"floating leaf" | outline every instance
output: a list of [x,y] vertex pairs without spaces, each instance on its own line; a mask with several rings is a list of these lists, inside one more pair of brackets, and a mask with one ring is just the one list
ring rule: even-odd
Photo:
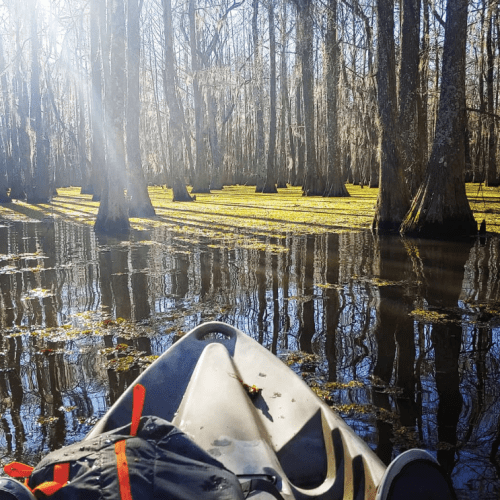
[[53,296],[53,294],[51,290],[39,288],[34,288],[36,289],[32,289],[29,293],[29,296],[33,298],[43,298],[51,296]]
[[143,356],[139,358],[139,363],[142,365],[148,365],[152,363],[157,359],[160,357],[157,355],[150,355],[148,356]]
[[456,447],[457,446],[450,443],[441,441],[437,443],[437,449],[440,450],[446,450],[446,451],[450,450],[454,450]]
[[70,412],[78,408],[77,406],[62,406],[58,409],[61,411]]
[[315,284],[315,286],[320,288],[327,289],[337,289],[341,290],[345,287],[343,285],[335,284],[326,283],[322,284]]
[[59,417],[51,416],[47,417],[38,417],[37,421],[39,425],[48,425],[53,424],[59,420]]
[[323,386],[327,389],[334,390],[346,389],[357,388],[365,388],[366,386],[362,382],[354,380],[350,381],[346,383],[334,382],[328,382]]
[[256,397],[261,393],[262,389],[263,388],[259,388],[255,385],[249,385],[241,381],[243,387],[252,399]]
[[17,267],[11,265],[7,265],[0,268],[0,274],[13,274],[19,271]]

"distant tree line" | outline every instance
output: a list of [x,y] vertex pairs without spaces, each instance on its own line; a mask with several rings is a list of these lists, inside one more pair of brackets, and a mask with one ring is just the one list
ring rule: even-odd
[[[381,188],[374,227],[380,231],[432,234],[437,228],[452,221],[451,230],[473,231],[474,222],[464,195],[440,198],[449,209],[438,207],[423,194],[452,192],[466,180],[499,186],[498,160],[500,17],[498,0],[221,0],[35,0],[4,0],[0,6],[0,202],[22,199],[32,203],[48,202],[58,186],[79,185],[101,203],[95,229],[111,232],[128,232],[128,215],[149,216],[155,214],[147,193],[147,184],[164,184],[173,188],[174,201],[191,201],[194,195],[233,184],[255,184],[257,192],[273,192],[288,185],[302,186],[304,196],[349,196],[344,183]],[[423,230],[422,213],[432,219],[433,231]],[[440,181],[429,172],[442,170]]]

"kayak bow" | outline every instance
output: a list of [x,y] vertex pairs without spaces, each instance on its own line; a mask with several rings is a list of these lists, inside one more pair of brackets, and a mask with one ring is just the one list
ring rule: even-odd
[[[192,440],[240,478],[267,478],[273,481],[284,499],[375,499],[398,498],[455,498],[453,491],[433,457],[423,450],[411,450],[401,455],[387,468],[363,440],[291,370],[274,355],[241,331],[225,323],[211,322],[198,326],[179,340],[138,377],[137,382],[146,388],[143,414],[157,416],[170,421],[188,435]],[[133,391],[131,386],[97,424],[87,439],[128,423],[132,412]],[[259,498],[273,498],[264,493]]]

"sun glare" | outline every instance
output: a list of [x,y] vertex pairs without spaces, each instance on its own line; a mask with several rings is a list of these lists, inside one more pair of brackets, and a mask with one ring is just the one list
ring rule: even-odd
[[52,1],[53,0],[37,0],[37,4],[40,9],[46,11],[46,12],[50,12]]

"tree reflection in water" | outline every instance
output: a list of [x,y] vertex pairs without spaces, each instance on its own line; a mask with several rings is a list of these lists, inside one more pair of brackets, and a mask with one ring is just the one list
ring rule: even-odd
[[[202,238],[195,242],[176,237],[163,228],[133,233],[128,241],[98,240],[89,228],[49,219],[42,222],[11,222],[0,224],[0,439],[3,463],[14,458],[32,463],[49,450],[82,438],[144,366],[133,361],[122,371],[112,368],[109,353],[122,349],[121,360],[131,353],[140,358],[160,354],[179,337],[202,321],[217,319],[237,326],[280,355],[297,349],[315,356],[304,376],[310,383],[329,388],[328,399],[387,463],[406,448],[418,446],[431,450],[451,474],[457,488],[473,496],[496,497],[498,491],[500,430],[499,349],[499,241],[495,239],[464,245],[374,237],[371,233],[263,236],[260,243],[242,233],[241,238],[226,247]],[[336,385],[353,380],[360,382],[355,386]]]

